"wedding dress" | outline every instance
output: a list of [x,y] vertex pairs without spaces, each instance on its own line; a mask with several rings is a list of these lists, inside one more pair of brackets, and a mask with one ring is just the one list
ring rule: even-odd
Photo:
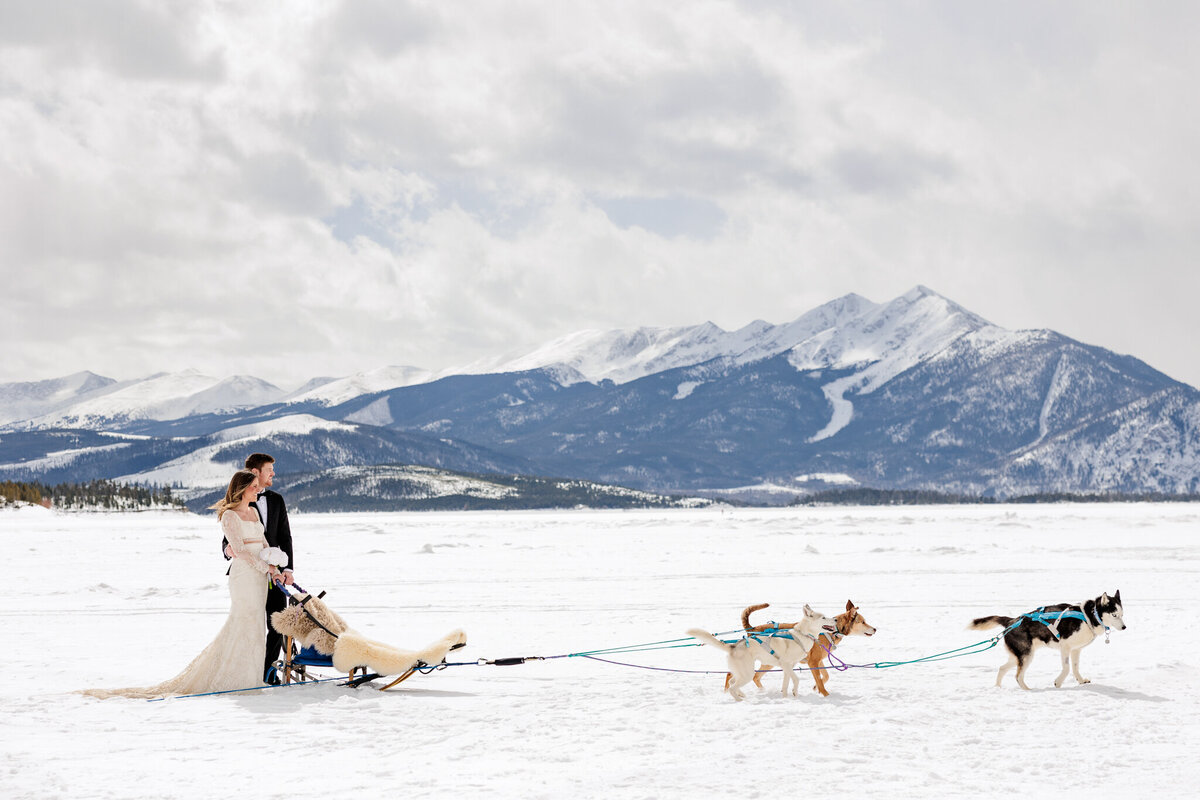
[[81,693],[100,698],[119,697],[150,698],[176,694],[191,694],[257,687],[263,685],[263,663],[265,658],[267,574],[269,566],[258,554],[266,547],[262,522],[243,520],[231,509],[221,515],[221,528],[234,555],[228,577],[231,604],[228,617],[214,640],[178,675],[155,686],[109,690],[93,689]]

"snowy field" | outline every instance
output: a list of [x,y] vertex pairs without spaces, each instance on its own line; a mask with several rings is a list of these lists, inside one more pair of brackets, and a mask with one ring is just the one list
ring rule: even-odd
[[[1200,632],[1196,598],[1200,568],[1200,505],[1062,505],[609,512],[294,515],[298,583],[329,592],[326,601],[366,636],[412,648],[462,626],[470,643],[451,660],[554,655],[681,637],[688,627],[730,630],[747,604],[771,602],[755,620],[794,618],[806,602],[833,615],[852,597],[879,634],[848,641],[837,653],[852,664],[913,659],[989,638],[964,626],[976,615],[1008,614],[1121,589],[1129,629],[1083,650],[1082,671],[1092,684],[1052,689],[1058,654],[1041,651],[1027,676],[1033,691],[992,687],[1001,649],[942,662],[832,674],[828,699],[806,690],[799,698],[780,698],[778,674],[741,704],[721,692],[722,676],[636,669],[573,657],[504,667],[470,665],[415,678],[386,693],[326,684],[160,702],[85,699],[71,689],[153,684],[178,672],[217,632],[228,606],[216,519],[185,514],[65,515],[32,508],[0,512],[5,547],[2,623],[9,654],[0,702],[0,798],[388,797],[657,798],[764,795],[904,798],[1029,796],[1192,797],[1200,780]],[[685,670],[721,670],[724,656],[711,648],[695,647],[617,657],[645,665]]]

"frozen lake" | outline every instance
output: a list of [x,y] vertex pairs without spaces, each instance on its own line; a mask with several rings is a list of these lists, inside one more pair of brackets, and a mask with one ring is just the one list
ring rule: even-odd
[[[162,702],[94,700],[69,693],[73,689],[153,684],[178,672],[216,633],[228,606],[216,518],[167,513],[67,515],[36,509],[0,511],[0,532],[7,543],[2,618],[10,655],[0,702],[0,797],[378,797],[699,797],[721,794],[821,793],[849,797],[1012,796],[1084,791],[1086,797],[1193,796],[1199,779],[1200,699],[1195,599],[1200,569],[1200,505],[1131,504],[575,512],[294,515],[298,579],[367,636],[401,647],[416,647],[461,626],[470,642],[451,659],[547,656],[682,637],[686,629],[733,630],[747,604],[771,602],[754,620],[796,618],[805,602],[832,615],[853,598],[878,634],[848,641],[837,654],[851,663],[909,660],[989,638],[965,626],[976,615],[1017,613],[1121,589],[1129,629],[1083,650],[1082,671],[1093,683],[1054,690],[1058,653],[1041,650],[1026,678],[1034,691],[993,687],[1002,649],[942,662],[832,674],[829,699],[806,691],[798,698],[780,698],[778,674],[740,705],[721,692],[721,676],[643,670],[571,657],[510,667],[464,666],[414,678],[387,693],[328,684]],[[617,657],[643,665],[688,670],[723,670],[722,654],[696,646]]]

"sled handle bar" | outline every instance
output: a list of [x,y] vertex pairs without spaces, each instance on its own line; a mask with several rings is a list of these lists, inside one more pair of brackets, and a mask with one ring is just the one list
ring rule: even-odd
[[[278,579],[274,579],[272,584],[287,596],[291,598],[291,593],[287,585]],[[294,583],[290,586],[297,591],[304,594],[309,594],[305,589],[298,584]],[[316,597],[320,599],[324,597],[326,593],[323,589]],[[307,602],[308,598],[303,601],[299,601],[302,605]]]

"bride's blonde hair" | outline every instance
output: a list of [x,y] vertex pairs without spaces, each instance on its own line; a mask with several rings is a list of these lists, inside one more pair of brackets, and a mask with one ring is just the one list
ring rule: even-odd
[[222,516],[224,512],[239,505],[248,487],[253,484],[257,477],[254,472],[247,470],[238,470],[231,478],[225,497],[209,507],[217,510],[218,518]]

